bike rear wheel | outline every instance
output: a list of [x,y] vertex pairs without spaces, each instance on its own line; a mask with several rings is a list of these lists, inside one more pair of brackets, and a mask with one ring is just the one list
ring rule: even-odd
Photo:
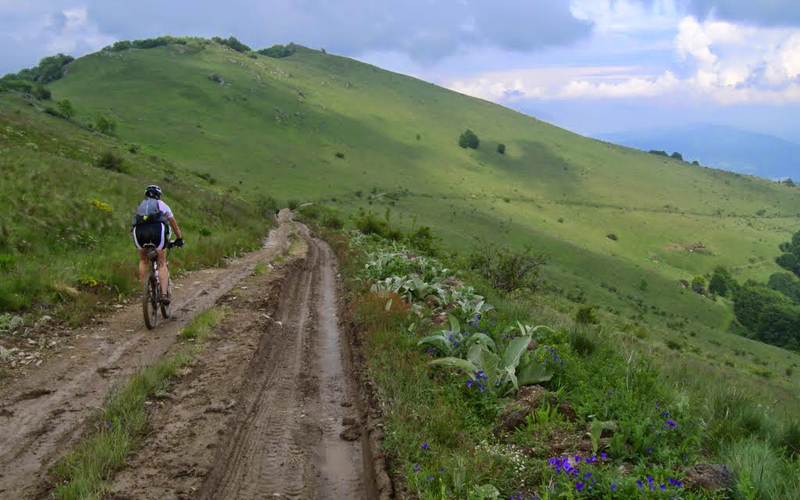
[[152,274],[149,274],[143,285],[143,295],[142,300],[143,312],[145,323],[148,329],[154,329],[157,323],[158,309],[158,290],[155,278]]

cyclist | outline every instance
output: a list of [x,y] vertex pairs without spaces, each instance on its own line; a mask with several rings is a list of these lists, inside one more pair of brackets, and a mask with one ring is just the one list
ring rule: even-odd
[[144,281],[149,265],[149,261],[144,245],[149,244],[154,245],[157,253],[157,262],[162,294],[162,303],[168,305],[171,300],[169,293],[169,273],[166,262],[166,251],[169,240],[170,226],[174,231],[177,237],[173,245],[181,248],[184,244],[181,231],[175,218],[169,206],[161,200],[162,190],[156,185],[149,185],[144,192],[145,199],[141,202],[132,222],[132,235],[139,254],[139,268],[140,280]]

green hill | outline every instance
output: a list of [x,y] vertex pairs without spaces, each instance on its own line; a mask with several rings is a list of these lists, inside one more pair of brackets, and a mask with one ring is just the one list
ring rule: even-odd
[[[565,287],[581,286],[596,300],[616,301],[599,284],[606,283],[625,293],[634,291],[643,277],[649,281],[651,293],[673,302],[671,310],[691,318],[699,310],[708,323],[718,327],[727,321],[726,309],[698,298],[681,296],[677,281],[708,272],[718,263],[732,267],[737,277],[764,279],[780,269],[773,262],[779,243],[789,238],[800,215],[800,191],[765,180],[703,168],[588,139],[493,104],[352,60],[302,48],[289,58],[250,57],[219,45],[196,42],[144,50],[104,51],[80,59],[68,66],[68,75],[51,86],[55,99],[70,98],[78,109],[77,120],[90,121],[99,110],[119,119],[119,139],[140,144],[144,152],[166,157],[217,178],[225,185],[242,186],[244,194],[269,193],[281,199],[331,200],[349,212],[361,207],[381,212],[390,204],[395,218],[408,226],[413,215],[438,229],[450,246],[462,247],[478,234],[515,245],[531,243],[552,255],[552,273],[563,278]],[[457,137],[466,127],[476,131],[482,142],[478,150],[458,148]],[[508,145],[505,156],[494,152],[498,142]]]
[[[762,279],[781,269],[774,263],[780,243],[791,238],[800,216],[800,190],[766,180],[692,165],[589,139],[502,107],[356,61],[300,47],[294,54],[281,59],[236,51],[205,40],[148,48],[97,52],[66,65],[67,75],[50,85],[55,100],[70,98],[77,111],[75,122],[90,124],[99,112],[116,118],[118,142],[138,145],[144,157],[167,158],[183,170],[211,176],[219,190],[234,186],[246,200],[269,194],[282,201],[322,201],[352,215],[363,209],[382,214],[390,208],[393,224],[410,228],[414,220],[433,227],[446,248],[465,249],[479,236],[514,248],[529,244],[551,256],[545,275],[556,296],[599,306],[620,323],[641,321],[701,352],[711,349],[718,363],[736,356],[715,346],[758,351],[757,360],[777,351],[725,332],[734,316],[727,300],[712,301],[680,286],[679,281],[710,273],[716,265],[728,266],[738,280]],[[467,128],[474,130],[482,143],[477,150],[459,148],[458,135]],[[160,180],[170,191],[173,182],[166,176]],[[503,155],[496,152],[498,142],[508,147]]]

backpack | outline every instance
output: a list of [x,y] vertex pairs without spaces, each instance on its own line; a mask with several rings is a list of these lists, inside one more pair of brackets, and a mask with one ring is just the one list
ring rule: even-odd
[[150,198],[143,200],[132,220],[132,227],[145,224],[156,223],[164,223],[166,220],[163,213],[159,209],[158,200]]

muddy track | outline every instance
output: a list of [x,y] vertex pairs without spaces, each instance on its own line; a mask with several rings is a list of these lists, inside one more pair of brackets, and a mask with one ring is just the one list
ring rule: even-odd
[[349,368],[347,341],[340,333],[337,315],[335,261],[327,244],[310,237],[305,227],[299,226],[309,249],[300,275],[285,284],[275,316],[276,321],[265,335],[251,363],[236,411],[229,425],[231,431],[220,446],[212,467],[198,493],[199,499],[245,499],[275,497],[295,499],[362,499],[368,497],[368,483],[372,474],[365,474],[363,435],[357,384]]
[[226,267],[189,273],[176,282],[173,302],[174,320],[160,323],[156,330],[149,331],[144,328],[140,305],[135,303],[118,311],[102,322],[77,332],[68,345],[51,355],[48,360],[25,377],[14,380],[0,389],[0,498],[33,498],[39,491],[48,466],[62,453],[75,443],[85,428],[84,423],[103,402],[109,391],[136,370],[154,363],[174,345],[177,332],[197,313],[209,307],[243,278],[249,275],[257,262],[269,261],[286,250],[290,243],[288,234],[292,227],[290,213],[282,212],[280,226],[271,232],[269,240],[261,250],[251,253]]

